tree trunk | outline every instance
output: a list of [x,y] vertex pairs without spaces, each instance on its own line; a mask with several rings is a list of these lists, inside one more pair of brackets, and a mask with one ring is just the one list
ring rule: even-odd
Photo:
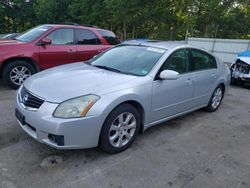
[[127,36],[126,27],[126,23],[125,19],[123,23],[124,33],[124,40],[126,40]]
[[133,36],[131,37],[135,38],[135,26],[133,24],[133,29],[132,34]]

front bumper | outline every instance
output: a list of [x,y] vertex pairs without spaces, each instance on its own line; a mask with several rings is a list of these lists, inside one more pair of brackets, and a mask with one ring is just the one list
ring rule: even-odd
[[[22,114],[25,120],[22,122],[17,119],[18,122],[22,129],[27,133],[33,138],[40,142],[48,145],[54,148],[61,149],[69,149],[90,148],[98,146],[100,132],[101,132],[102,125],[105,119],[103,116],[96,116],[80,118],[65,119],[52,117],[52,115],[58,104],[51,103],[45,101],[40,108],[36,111],[31,111],[24,109],[20,102],[19,89],[17,93],[16,100],[16,110]],[[63,143],[58,143],[51,139],[51,135],[60,136],[58,137],[63,138]]]
[[231,76],[233,79],[245,82],[250,82],[250,73],[246,74],[243,73],[239,71],[234,71],[236,70],[231,69]]

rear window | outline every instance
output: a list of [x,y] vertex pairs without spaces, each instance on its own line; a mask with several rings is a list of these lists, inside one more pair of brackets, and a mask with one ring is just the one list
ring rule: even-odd
[[110,31],[102,30],[98,30],[98,32],[101,36],[102,34],[103,39],[104,37],[106,41],[111,45],[115,45],[120,44],[120,42],[114,33]]

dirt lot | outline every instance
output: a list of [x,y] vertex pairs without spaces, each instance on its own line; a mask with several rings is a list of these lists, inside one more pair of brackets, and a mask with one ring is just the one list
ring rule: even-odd
[[[234,188],[239,188],[250,187],[250,90],[236,87],[232,87],[229,93],[225,98],[219,110],[214,113],[207,113],[201,110],[149,129],[142,136],[141,134],[131,148],[124,152],[116,155],[108,155],[96,149],[63,151],[57,151],[35,141],[25,134],[18,125],[14,117],[14,101],[15,91],[3,87],[0,80],[0,187],[22,188],[33,187],[98,187],[117,187],[121,188],[126,187],[144,187],[148,188],[157,187],[198,187],[215,188],[219,187]],[[56,155],[59,160],[53,159],[46,162],[47,158]]]

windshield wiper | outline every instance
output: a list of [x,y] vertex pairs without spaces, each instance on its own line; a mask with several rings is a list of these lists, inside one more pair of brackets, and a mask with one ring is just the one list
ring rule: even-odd
[[99,65],[93,65],[93,66],[103,69],[111,71],[116,72],[122,73],[123,72],[117,69],[105,66]]
[[103,69],[111,71],[120,73],[128,75],[137,76],[141,76],[133,73],[117,70],[119,69],[117,69],[105,66],[99,65],[91,65],[102,69]]
[[89,60],[85,60],[85,61],[82,62],[89,65],[90,65],[90,61]]

